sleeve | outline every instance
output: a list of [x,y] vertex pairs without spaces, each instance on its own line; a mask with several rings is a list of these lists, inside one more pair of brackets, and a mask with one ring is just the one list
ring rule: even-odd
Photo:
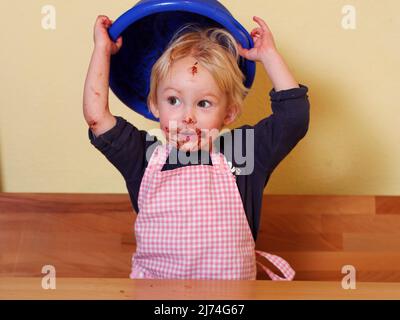
[[309,88],[299,83],[299,88],[293,88],[276,92],[274,88],[269,92],[273,114],[257,123],[254,127],[255,155],[255,167],[269,175],[276,167],[307,133],[309,124],[309,112],[310,106],[307,93]]
[[108,131],[97,137],[92,132],[89,127],[88,132],[90,142],[115,166],[125,179],[127,181],[134,180],[143,175],[144,170],[147,165],[146,156],[146,152],[150,145],[157,142],[157,138],[148,134],[146,131],[138,129],[122,117],[116,116],[117,122],[115,126]]

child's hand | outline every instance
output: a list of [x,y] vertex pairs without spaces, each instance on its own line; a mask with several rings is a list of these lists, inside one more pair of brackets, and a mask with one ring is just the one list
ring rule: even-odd
[[250,49],[245,49],[238,43],[239,54],[245,58],[249,60],[256,61],[262,61],[270,53],[277,52],[275,45],[272,33],[267,25],[264,20],[254,15],[253,20],[256,21],[260,27],[254,28],[251,32],[251,36],[254,43],[254,47]]
[[97,17],[94,28],[94,41],[96,47],[102,47],[107,49],[112,54],[116,54],[122,46],[122,36],[119,37],[115,43],[110,38],[108,34],[108,28],[112,26],[112,22],[107,16],[101,15]]

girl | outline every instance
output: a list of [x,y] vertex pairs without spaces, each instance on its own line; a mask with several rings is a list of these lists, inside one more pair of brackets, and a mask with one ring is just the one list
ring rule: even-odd
[[[147,105],[160,122],[160,127],[168,142],[164,145],[146,132],[138,129],[121,117],[111,115],[108,105],[108,97],[110,57],[122,47],[122,37],[113,43],[106,32],[113,22],[105,16],[98,16],[94,28],[94,49],[85,84],[83,110],[91,143],[118,169],[125,179],[133,207],[138,214],[135,222],[136,250],[133,256],[131,278],[184,279],[256,279],[256,253],[268,259],[283,273],[279,276],[260,263],[272,280],[293,280],[295,273],[288,263],[280,257],[256,250],[255,245],[259,223],[263,191],[273,170],[304,136],[308,129],[309,115],[308,88],[296,82],[276,48],[269,28],[261,18],[253,17],[258,26],[250,32],[255,46],[250,49],[243,49],[227,31],[218,28],[200,29],[187,28],[177,33],[163,54],[153,66]],[[222,128],[237,120],[247,91],[243,84],[244,77],[237,63],[239,56],[262,63],[274,86],[270,93],[273,114],[252,126],[247,125],[227,132],[231,136],[218,134]],[[244,146],[255,145],[247,160],[253,164],[242,170],[232,151]],[[237,130],[250,130],[254,141],[236,137]],[[182,163],[185,155],[196,155],[200,162]]]

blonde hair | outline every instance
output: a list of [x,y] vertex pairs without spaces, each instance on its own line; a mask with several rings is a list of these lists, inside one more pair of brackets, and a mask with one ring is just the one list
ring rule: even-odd
[[236,117],[241,115],[243,102],[249,91],[243,84],[245,77],[239,67],[238,62],[240,58],[236,45],[236,41],[230,33],[222,28],[212,27],[203,29],[194,24],[188,24],[183,26],[175,35],[168,44],[167,48],[153,66],[151,73],[150,90],[147,100],[147,105],[154,104],[157,100],[157,89],[159,81],[166,77],[170,69],[173,62],[191,55],[206,69],[210,72],[217,84],[220,90],[227,95],[227,106],[235,108]]

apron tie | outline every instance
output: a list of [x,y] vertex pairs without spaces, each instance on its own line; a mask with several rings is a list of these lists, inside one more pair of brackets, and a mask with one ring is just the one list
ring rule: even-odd
[[261,263],[257,261],[256,261],[270,277],[272,280],[277,281],[292,281],[295,275],[295,272],[291,267],[288,262],[281,258],[281,257],[274,255],[268,253],[263,251],[255,250],[256,253],[265,258],[269,261],[281,271],[284,276],[284,278],[283,278],[278,275],[274,273],[268,268]]

